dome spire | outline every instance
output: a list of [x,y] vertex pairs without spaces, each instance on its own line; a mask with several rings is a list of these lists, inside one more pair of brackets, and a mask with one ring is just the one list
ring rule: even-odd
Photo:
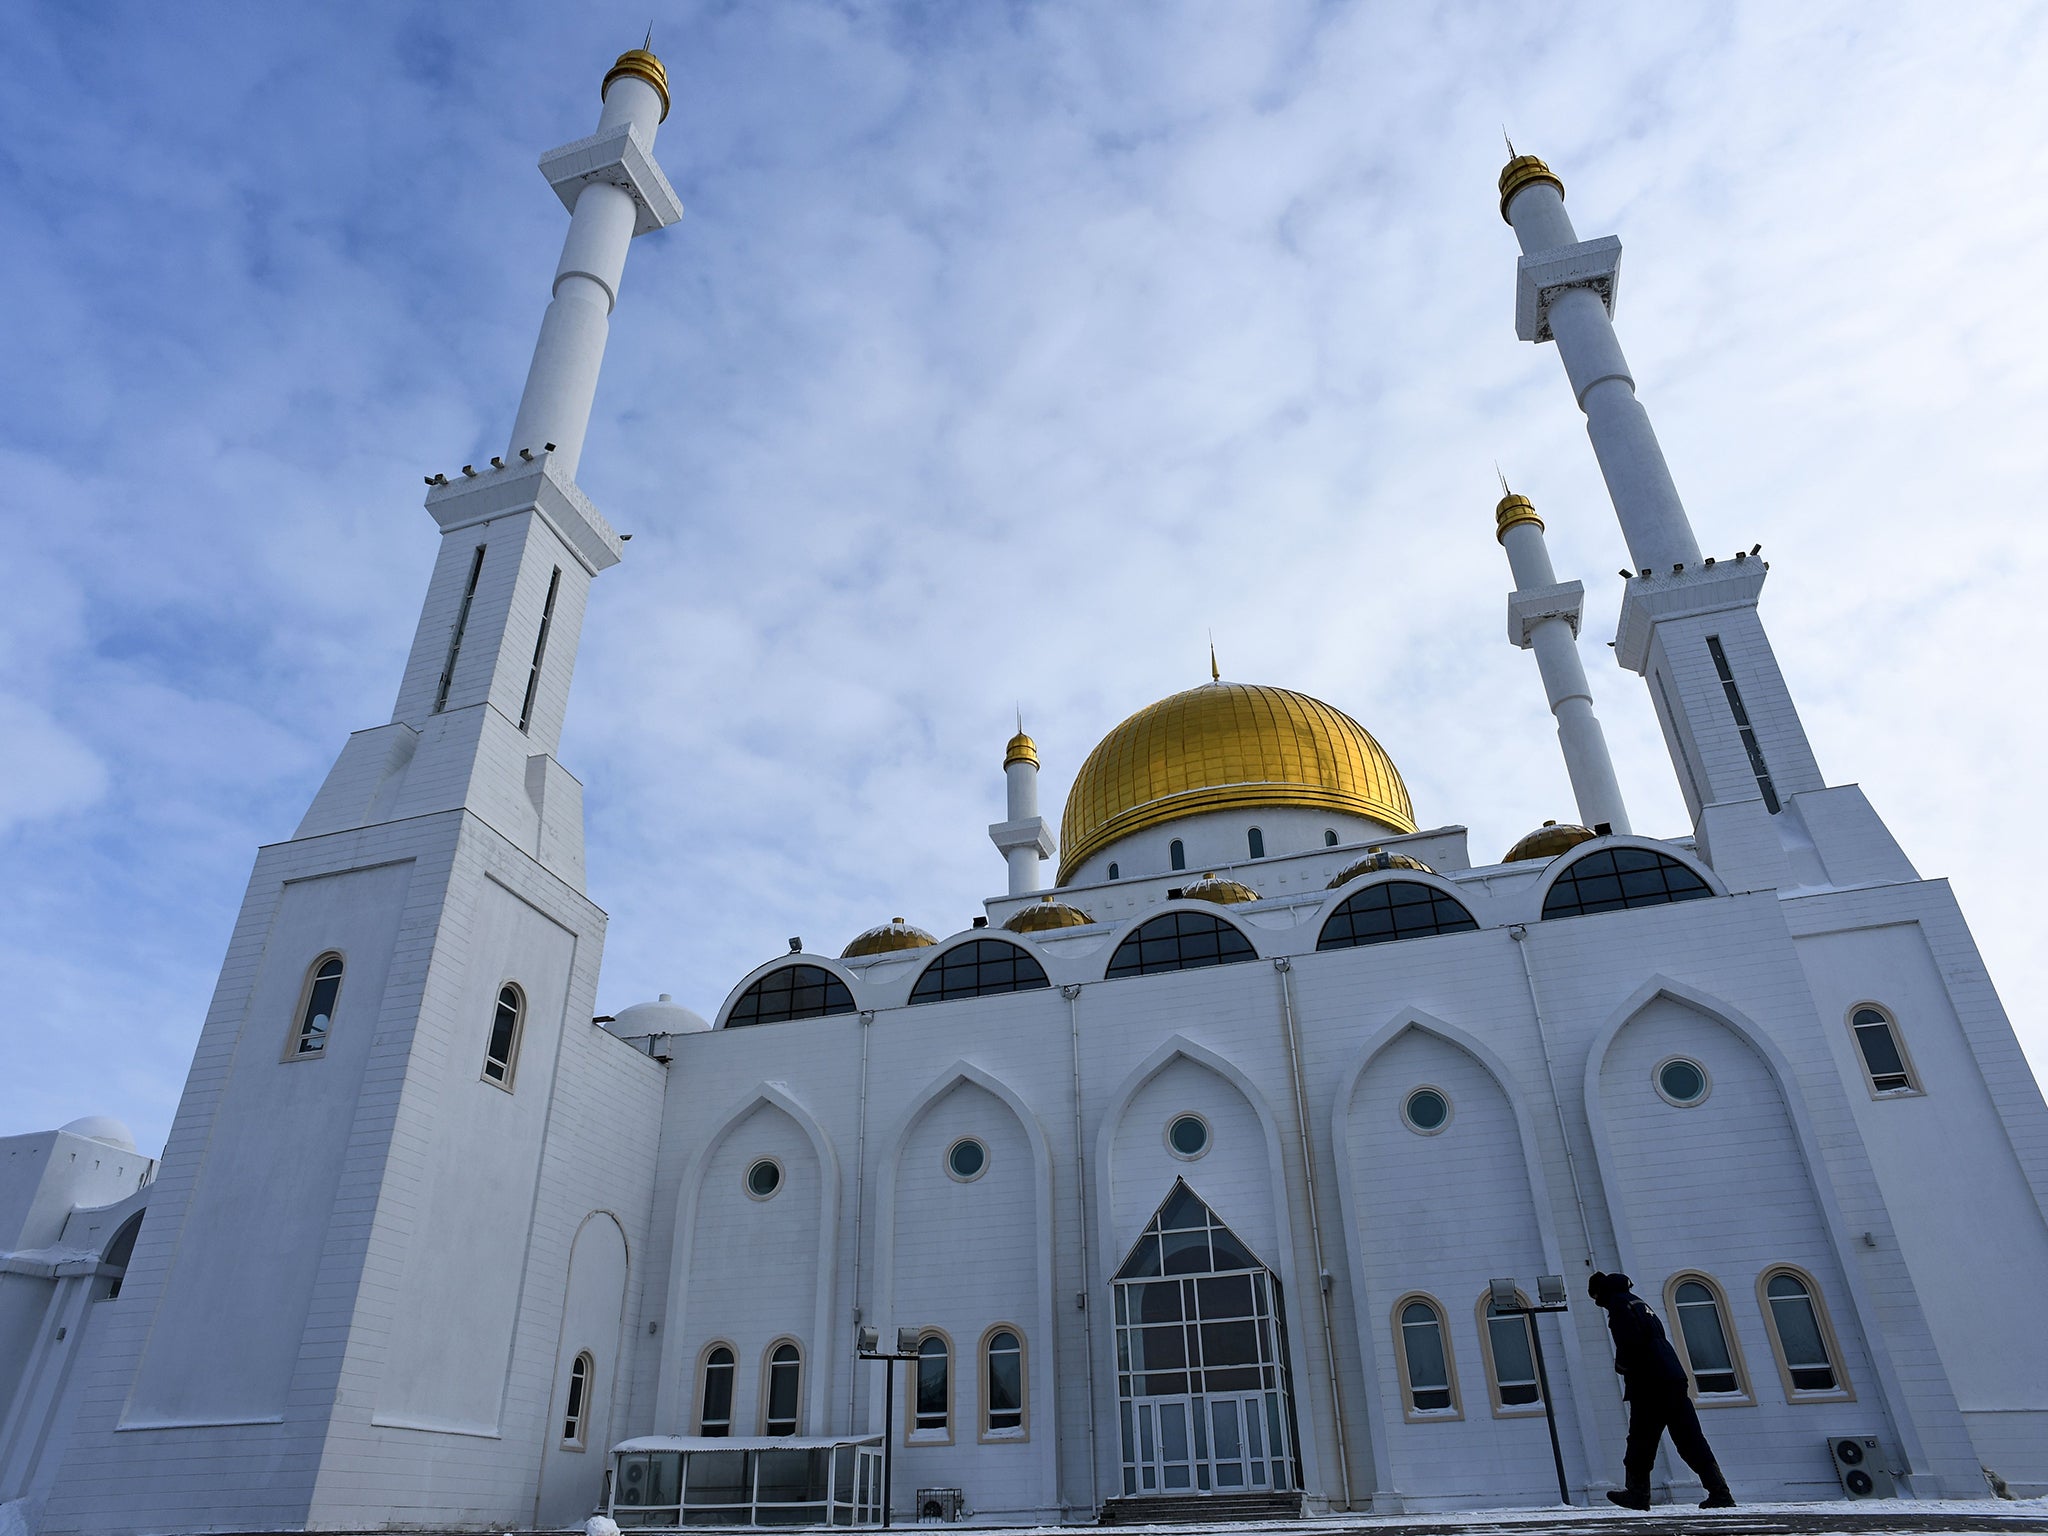
[[1220,682],[1220,671],[1218,666],[1212,631],[1209,641],[1209,657],[1211,665],[1212,682]]

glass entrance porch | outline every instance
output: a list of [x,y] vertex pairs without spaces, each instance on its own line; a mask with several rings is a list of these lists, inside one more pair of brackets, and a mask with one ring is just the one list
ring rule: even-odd
[[1123,1490],[1126,1495],[1288,1491],[1299,1487],[1283,1303],[1279,1281],[1185,1184],[1178,1181],[1114,1277]]

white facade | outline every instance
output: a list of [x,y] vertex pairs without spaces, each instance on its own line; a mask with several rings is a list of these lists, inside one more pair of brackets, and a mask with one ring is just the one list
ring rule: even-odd
[[[1975,1496],[1988,1466],[2018,1490],[2048,1491],[2048,1345],[2017,1311],[2048,1271],[2048,1115],[1946,883],[1921,880],[1858,789],[1822,777],[1757,614],[1761,561],[1702,558],[1611,329],[1618,243],[1577,241],[1549,170],[1524,158],[1504,172],[1504,209],[1522,243],[1522,334],[1557,342],[1636,560],[1615,650],[1646,682],[1696,826],[1672,842],[1630,835],[1577,654],[1576,584],[1557,582],[1532,520],[1503,527],[1516,578],[1510,637],[1535,649],[1587,821],[1613,828],[1514,862],[1472,864],[1461,826],[1412,831],[1325,799],[1233,801],[1227,768],[1205,798],[1093,849],[1053,894],[1068,926],[1032,926],[1053,844],[1021,731],[1006,761],[1005,893],[967,933],[843,959],[783,954],[737,982],[709,1024],[664,1000],[592,1022],[605,915],[584,894],[580,786],[553,757],[589,588],[621,546],[572,478],[629,242],[679,215],[651,151],[667,96],[658,61],[635,50],[611,74],[598,133],[542,161],[574,217],[506,462],[431,488],[443,541],[391,722],[353,735],[292,840],[260,851],[160,1171],[104,1122],[0,1142],[0,1488],[46,1532],[559,1527],[596,1506],[620,1441],[891,1436],[899,1514],[919,1488],[955,1488],[980,1522],[1090,1521],[1107,1498],[1273,1489],[1320,1508],[1424,1509],[1549,1502],[1556,1488],[1539,1403],[1483,1303],[1492,1277],[1565,1276],[1573,1309],[1539,1323],[1568,1482],[1582,1499],[1617,1480],[1625,1415],[1586,1273],[1623,1268],[1693,1355],[1706,1428],[1739,1498],[1833,1497],[1826,1435],[1874,1435],[1914,1496]],[[901,1391],[885,1424],[882,1367],[855,1358],[860,1328],[911,1328],[945,1355],[943,1392]],[[1435,913],[1433,930],[1323,949],[1352,906],[1393,889]],[[1181,913],[1224,962],[1125,974],[1133,935]],[[1622,858],[1673,884],[1612,910],[1559,911],[1594,862]],[[923,995],[984,944],[1004,967],[973,996]],[[1713,1314],[1727,1359],[1713,1362],[1680,1305]],[[1183,894],[1212,871],[1249,889],[1220,904]],[[1198,1412],[1203,1445],[1168,1446]]]

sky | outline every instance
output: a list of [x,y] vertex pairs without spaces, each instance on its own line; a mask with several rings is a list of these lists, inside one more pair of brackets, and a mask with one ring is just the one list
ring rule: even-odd
[[0,742],[0,1135],[114,1114],[152,1151],[165,1138],[257,845],[287,839],[349,732],[388,720],[437,542],[421,478],[502,452],[567,219],[533,162],[594,128],[602,73],[652,20],[676,99],[656,149],[687,214],[631,251],[579,481],[632,545],[594,589],[560,758],[586,786],[590,894],[610,915],[598,1010],[669,994],[705,1014],[794,934],[824,952],[893,915],[947,935],[1005,886],[986,826],[1004,815],[1001,756],[1018,708],[1039,745],[1049,818],[1091,746],[1136,708],[1206,679],[1211,634],[1225,678],[1301,689],[1363,721],[1399,764],[1423,826],[1467,825],[1475,864],[1573,806],[1532,658],[1505,640],[1506,564],[1492,536],[1496,463],[1543,511],[1558,572],[1588,586],[1583,654],[1637,831],[1690,832],[1643,686],[1608,654],[1626,553],[1555,351],[1513,337],[1514,239],[1496,210],[1503,130],[1561,174],[1581,238],[1620,236],[1619,333],[1705,550],[1765,547],[1764,619],[1828,781],[1860,783],[1923,874],[1951,880],[2037,1073],[2048,1075],[2048,967],[2030,904],[2047,849],[2036,801],[2048,739],[2034,620],[2048,577],[2041,457],[2048,411],[2048,7],[1843,4],[683,4],[14,5],[0,64],[0,292],[8,296],[0,362]]

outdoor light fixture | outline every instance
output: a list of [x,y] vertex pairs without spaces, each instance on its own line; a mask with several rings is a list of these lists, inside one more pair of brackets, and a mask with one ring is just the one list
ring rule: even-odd
[[803,942],[801,936],[793,936],[788,940],[789,952],[793,954],[801,953],[803,949]]
[[1561,1275],[1540,1275],[1537,1281],[1538,1305],[1531,1306],[1522,1301],[1518,1282],[1512,1277],[1494,1277],[1489,1280],[1489,1303],[1493,1314],[1504,1316],[1520,1315],[1528,1319],[1527,1325],[1553,1456],[1561,1503],[1568,1506],[1572,1505],[1556,1423],[1555,1412],[1536,1315],[1568,1311],[1566,1284]]
[[[878,1327],[862,1326],[856,1330],[856,1351],[858,1358],[885,1362],[885,1384],[882,1444],[881,1523],[884,1528],[891,1526],[891,1501],[894,1431],[894,1362],[918,1360],[918,1346],[923,1329],[915,1327],[898,1327],[895,1353],[883,1353],[880,1349],[880,1335]],[[800,940],[791,939],[792,953],[800,949]]]

